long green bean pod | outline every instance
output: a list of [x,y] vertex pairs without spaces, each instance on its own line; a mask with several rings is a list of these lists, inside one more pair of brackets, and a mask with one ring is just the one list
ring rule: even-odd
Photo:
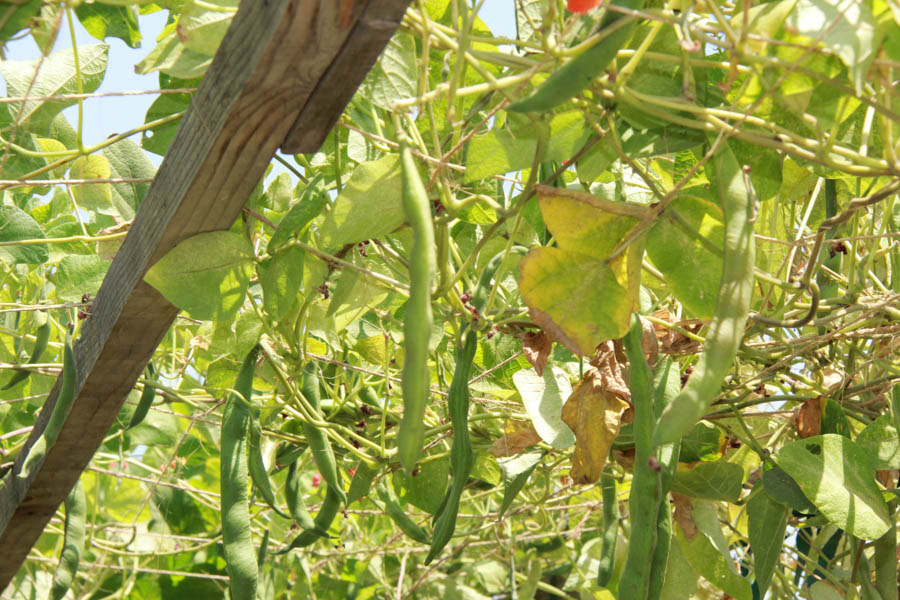
[[[618,51],[628,42],[637,23],[634,19],[626,22],[620,22],[623,17],[620,13],[608,10],[600,22],[601,33],[608,28],[614,27],[601,41],[572,59],[557,70],[537,88],[533,94],[527,98],[509,105],[508,110],[516,112],[540,112],[547,111],[568,100],[591,83],[596,77],[603,73],[615,57]],[[645,0],[615,0],[610,4],[638,11],[643,7]]]
[[653,377],[644,357],[641,345],[642,331],[639,319],[635,318],[632,326],[624,338],[625,351],[629,362],[629,387],[634,408],[634,421],[635,455],[634,472],[629,499],[629,510],[633,532],[641,532],[631,536],[626,562],[619,584],[619,597],[637,600],[647,599],[651,580],[654,574],[649,571],[657,542],[657,525],[659,509],[663,498],[661,482],[662,477],[657,464],[656,469],[651,466],[651,458],[655,460],[652,442],[654,423],[654,400]]
[[[140,397],[138,404],[126,429],[130,429],[141,423],[146,417],[152,405],[155,395],[155,388],[145,380],[144,388]],[[150,378],[154,375],[154,369],[151,362],[147,364],[147,373]]]
[[326,496],[315,518],[313,528],[302,532],[285,548],[273,554],[279,555],[284,554],[294,549],[308,546],[317,540],[323,537],[327,537],[327,532],[341,508],[343,504],[342,497],[334,492],[334,488],[327,485]]
[[402,466],[410,473],[420,456],[424,440],[424,415],[430,392],[430,376],[428,366],[428,344],[433,324],[431,301],[431,288],[436,269],[436,251],[430,202],[409,148],[403,138],[400,152],[402,175],[402,201],[407,220],[413,232],[413,242],[409,255],[410,294],[404,316],[404,360],[401,385],[404,409],[398,432],[398,457]]
[[677,441],[702,417],[719,392],[737,353],[749,313],[753,289],[755,246],[753,235],[753,204],[742,170],[727,142],[721,146],[712,158],[713,172],[724,214],[725,228],[722,275],[714,313],[705,340],[705,347],[685,388],[663,412],[654,436],[654,445]]
[[385,512],[404,534],[415,541],[424,544],[429,544],[430,540],[426,531],[409,517],[400,505],[397,498],[389,484],[383,480],[376,488],[379,498],[384,506]]
[[615,480],[611,469],[608,465],[601,477],[600,483],[602,498],[602,513],[603,519],[601,533],[601,556],[599,561],[597,577],[597,585],[601,587],[607,586],[614,572],[615,566],[615,557],[619,519]]
[[84,545],[86,525],[86,499],[83,485],[79,478],[64,501],[65,511],[64,545],[59,562],[54,574],[49,597],[53,600],[60,600],[65,597],[76,575]]
[[[38,326],[35,335],[35,342],[30,356],[28,360],[28,364],[39,363],[48,345],[51,331],[51,324],[48,315],[43,311],[38,311],[35,316],[35,322]],[[8,383],[1,388],[4,391],[12,388],[25,380],[30,376],[31,372],[26,370],[20,370],[15,373]]]
[[28,451],[17,477],[24,480],[30,475],[33,468],[44,459],[48,451],[53,447],[74,403],[77,372],[77,367],[73,347],[72,335],[70,331],[66,337],[64,351],[63,370],[61,378],[60,390],[48,422],[43,432]]
[[243,362],[236,379],[234,390],[226,403],[222,421],[220,475],[224,553],[229,577],[229,588],[232,600],[257,600],[258,572],[255,547],[252,542],[248,492],[248,470],[247,447],[248,430],[251,419],[251,410],[248,404],[252,396],[252,386],[257,357],[260,349],[257,345],[252,349]]
[[450,540],[455,529],[460,499],[474,462],[472,448],[468,428],[468,417],[469,399],[468,384],[469,374],[477,346],[477,333],[470,328],[465,335],[465,342],[457,351],[455,371],[451,383],[448,398],[448,403],[453,429],[453,441],[451,449],[451,483],[436,517],[430,550],[425,560],[425,565],[429,564]]
[[[303,501],[300,488],[299,477],[299,472],[297,468],[297,461],[294,461],[289,468],[288,474],[285,485],[285,494],[290,513],[297,524],[305,531],[316,531],[316,525],[312,518],[309,514]],[[326,535],[324,531],[320,531],[317,536],[322,537]]]
[[254,409],[251,413],[248,435],[248,449],[249,455],[248,466],[253,485],[265,502],[278,514],[287,519],[291,519],[291,515],[284,512],[278,507],[267,470],[263,461],[261,445],[261,427],[259,420],[258,411]]
[[[342,504],[346,504],[346,495],[343,490],[333,449],[329,440],[322,430],[309,423],[304,422],[302,425],[315,463],[323,479],[329,487],[329,490],[338,495]],[[320,408],[320,389],[316,363],[311,361],[302,370],[301,392],[306,399],[314,409],[318,418],[323,418]]]

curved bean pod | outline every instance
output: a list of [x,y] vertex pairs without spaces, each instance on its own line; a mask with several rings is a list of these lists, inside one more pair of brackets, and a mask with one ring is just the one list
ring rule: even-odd
[[600,483],[602,495],[602,501],[603,521],[601,533],[601,556],[598,567],[597,580],[597,586],[606,587],[614,572],[618,525],[619,520],[615,481],[611,468],[607,466],[601,478]]
[[302,532],[285,548],[273,554],[279,555],[284,554],[294,549],[308,546],[317,540],[323,537],[327,537],[327,532],[341,508],[343,504],[342,497],[335,492],[333,486],[328,486],[326,492],[326,496],[315,518],[313,529],[307,530]]
[[[301,495],[299,481],[299,473],[297,467],[297,460],[290,465],[285,486],[285,495],[291,515],[296,522],[303,530],[310,531],[315,531],[316,525],[306,508]],[[319,537],[323,537],[327,534],[323,532],[318,532]]]
[[404,534],[415,541],[424,544],[429,544],[430,540],[426,531],[409,517],[400,505],[398,500],[392,488],[384,480],[376,487],[378,496],[384,506],[385,512]]
[[261,448],[261,428],[257,411],[253,410],[251,414],[248,441],[249,460],[248,465],[251,478],[256,489],[265,502],[279,515],[287,519],[292,517],[279,509],[277,505],[269,476],[263,460]]
[[430,392],[430,376],[428,368],[428,344],[433,323],[431,300],[431,288],[436,269],[436,256],[434,232],[430,202],[407,143],[401,143],[400,153],[402,172],[402,201],[407,220],[413,232],[413,242],[409,255],[410,295],[404,317],[404,361],[401,384],[404,409],[398,432],[398,457],[402,466],[410,473],[421,454],[424,439],[424,415]]
[[[516,112],[540,112],[547,111],[568,100],[591,83],[593,79],[602,74],[615,57],[618,51],[628,42],[637,23],[633,20],[623,24],[618,22],[623,18],[622,14],[608,10],[599,24],[601,32],[611,26],[617,26],[606,37],[590,48],[572,59],[557,70],[529,97],[509,105],[508,110]],[[643,7],[645,0],[614,0],[611,4],[639,11]]]
[[653,441],[655,445],[677,441],[702,417],[719,392],[723,382],[734,361],[749,313],[753,289],[755,250],[753,232],[751,195],[741,168],[727,143],[721,146],[712,159],[713,172],[724,212],[725,229],[722,276],[714,313],[705,341],[705,347],[685,388],[662,413]]
[[28,451],[17,477],[24,480],[30,475],[33,468],[43,460],[49,450],[53,447],[74,403],[77,369],[73,346],[72,335],[70,331],[66,337],[64,349],[63,371],[61,378],[60,390],[48,422],[43,432]]
[[[323,431],[311,424],[304,422],[302,425],[315,463],[323,479],[329,485],[329,490],[338,495],[342,504],[346,504],[346,495],[343,490],[332,446]],[[316,363],[311,361],[304,368],[302,372],[301,393],[315,410],[318,417],[323,419],[320,409],[320,389]]]
[[[145,384],[137,406],[126,430],[134,427],[141,423],[146,417],[152,405],[155,395],[156,390],[153,386],[148,384],[145,379]],[[147,364],[147,372],[149,377],[154,376],[154,369],[151,362]]]
[[77,571],[85,539],[86,511],[86,499],[83,485],[79,479],[64,501],[65,511],[65,533],[64,544],[59,563],[54,573],[50,594],[51,600],[62,600],[71,586]]
[[234,390],[226,403],[222,421],[220,475],[224,553],[229,577],[229,589],[232,600],[257,600],[258,572],[255,549],[252,542],[248,492],[248,470],[247,447],[248,428],[251,420],[251,410],[248,403],[252,395],[252,383],[259,349],[257,345],[249,353],[242,364],[235,383]]

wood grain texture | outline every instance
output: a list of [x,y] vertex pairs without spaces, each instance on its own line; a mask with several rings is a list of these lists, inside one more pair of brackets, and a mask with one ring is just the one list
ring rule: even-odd
[[[0,483],[0,591],[10,583],[31,548],[108,433],[126,397],[179,311],[142,280],[147,269],[180,241],[198,233],[229,228],[290,130],[310,152],[315,140],[323,140],[377,55],[372,37],[383,47],[409,0],[244,0],[190,107],[123,244],[112,263],[75,347],[78,370],[75,403],[55,446],[27,480],[21,481],[16,477],[27,450],[20,452],[14,469]],[[58,380],[38,417],[25,449],[30,448],[45,428],[60,388]],[[346,68],[353,76],[342,77],[338,70]]]

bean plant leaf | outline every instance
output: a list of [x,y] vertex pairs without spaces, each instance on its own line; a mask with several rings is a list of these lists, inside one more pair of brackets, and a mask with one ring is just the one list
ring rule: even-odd
[[220,44],[236,11],[238,4],[237,0],[219,0],[196,2],[189,0],[184,6],[178,21],[177,31],[179,40],[188,51],[209,56],[214,55]]
[[752,600],[753,596],[749,582],[734,571],[730,559],[726,559],[704,535],[694,535],[689,541],[685,536],[680,524],[675,524],[674,529],[674,536],[681,550],[694,570],[705,579],[736,600]]
[[298,247],[288,247],[259,263],[258,268],[260,282],[262,286],[264,306],[268,314],[273,318],[277,320],[285,316],[298,299],[305,264],[306,254]]
[[71,255],[63,258],[59,264],[54,279],[56,287],[56,296],[60,301],[67,302],[81,301],[84,294],[95,295],[99,289],[107,272],[110,262],[95,255]]
[[0,44],[3,44],[19,31],[29,26],[34,18],[40,13],[42,3],[41,0],[28,0],[27,2],[19,3],[12,2],[3,4],[0,8],[0,38]]
[[621,337],[628,329],[630,316],[637,303],[643,247],[640,240],[631,243],[621,255],[612,260],[606,260],[611,251],[626,238],[646,209],[642,206],[610,201],[596,196],[569,191],[561,192],[555,188],[539,187],[539,207],[548,228],[557,238],[559,247],[542,247],[534,249],[520,263],[521,278],[519,288],[530,309],[532,317],[552,337],[577,354],[590,355],[601,342]]
[[[468,147],[465,180],[471,182],[486,178],[492,175],[514,171],[529,167],[533,161],[537,149],[538,135],[536,128],[530,121],[523,120],[507,128],[494,128],[484,135],[473,138]],[[544,156],[545,161],[564,160],[574,155],[585,142],[589,134],[580,111],[573,111],[555,115],[550,121],[547,145]]]
[[[45,58],[32,61],[0,61],[0,73],[6,81],[7,95],[18,97],[42,97],[94,92],[99,86],[105,74],[109,48],[105,43],[78,47],[79,71],[75,70],[75,60],[71,49],[54,52]],[[52,100],[31,100],[0,105],[0,125],[8,125],[13,119],[29,132],[47,135],[52,120],[63,109],[76,103],[77,99],[56,99]],[[79,88],[79,75],[82,84]]]
[[736,502],[740,494],[743,477],[743,470],[739,465],[722,460],[712,462],[702,462],[692,466],[680,463],[674,480],[671,485],[671,490],[683,495],[714,500],[725,500],[731,502]]
[[212,63],[211,55],[194,51],[187,48],[182,44],[176,31],[177,25],[173,23],[166,26],[161,35],[156,47],[141,61],[134,67],[138,75],[158,71],[179,79],[189,79],[201,77]]
[[44,244],[17,245],[15,242],[26,240],[37,240],[44,239],[45,235],[40,226],[29,214],[14,206],[0,206],[0,244],[0,257],[3,261],[18,264],[40,264],[46,262],[49,257],[49,247]]
[[392,482],[399,499],[412,505],[430,514],[435,514],[441,505],[448,482],[450,471],[450,464],[448,459],[427,462],[422,464],[414,477],[403,470],[395,471],[392,476]]
[[[138,145],[128,139],[119,141],[103,150],[102,154],[108,161],[110,168],[110,177],[120,179],[153,179],[156,169]],[[132,182],[130,183],[116,183],[111,186],[113,204],[118,207],[120,216],[126,220],[132,220],[141,201],[151,186],[149,182]]]
[[851,79],[859,93],[868,68],[875,56],[879,41],[875,21],[868,4],[850,0],[799,0],[787,19],[787,23],[798,33],[821,42],[838,56],[850,70]]
[[890,415],[882,415],[860,432],[856,440],[856,444],[864,454],[870,458],[875,469],[900,469],[900,435],[894,421]]
[[339,248],[347,244],[353,244],[389,233],[404,223],[406,219],[401,200],[400,168],[398,155],[392,154],[375,161],[360,164],[354,170],[350,178],[319,226],[319,238],[322,245],[327,248]]
[[722,209],[715,203],[689,190],[681,194],[672,204],[671,208],[648,233],[647,252],[650,259],[664,276],[672,292],[696,318],[709,319],[715,309],[722,269],[721,241],[724,237]]
[[252,271],[253,250],[247,238],[239,234],[225,231],[217,231],[195,235],[181,242],[154,265],[145,276],[145,280],[176,306],[184,310],[195,318],[207,320],[226,320],[235,316],[243,303]]
[[367,76],[362,86],[361,90],[372,103],[379,107],[390,110],[396,100],[416,96],[416,47],[415,40],[411,35],[401,32],[394,35]]
[[892,525],[886,504],[875,483],[872,465],[869,458],[861,448],[844,436],[833,434],[826,434],[793,442],[782,447],[774,456],[775,462],[796,481],[808,499],[833,523],[851,534],[864,539],[878,539]]
[[562,450],[570,447],[576,442],[572,432],[562,419],[562,408],[565,401],[573,392],[566,373],[557,367],[552,366],[545,370],[543,376],[539,377],[533,369],[527,369],[516,372],[513,376],[513,381],[521,397],[527,413],[540,437],[553,447]]
[[523,487],[543,456],[543,452],[536,451],[519,454],[511,457],[498,458],[497,462],[502,472],[504,484],[504,492],[498,515],[502,516]]
[[779,467],[776,466],[763,472],[762,479],[766,493],[774,500],[794,510],[804,513],[811,514],[816,512],[816,507],[808,500],[803,491],[797,483],[789,474]]
[[117,6],[113,6],[107,3],[93,2],[94,3],[83,2],[75,8],[76,15],[87,32],[95,38],[102,41],[109,37],[119,38],[131,48],[139,48],[142,37],[140,33],[138,19],[138,8],[134,4]]
[[785,506],[773,500],[765,491],[761,482],[756,484],[753,497],[747,502],[748,532],[750,546],[753,556],[755,578],[761,598],[765,596],[782,552],[789,511]]

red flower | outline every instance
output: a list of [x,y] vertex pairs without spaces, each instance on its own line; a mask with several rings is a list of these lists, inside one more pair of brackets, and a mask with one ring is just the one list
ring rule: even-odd
[[321,475],[317,473],[313,475],[312,486],[314,487],[318,487],[321,481]]
[[568,0],[567,8],[570,12],[581,13],[585,13],[589,12],[600,5],[604,0]]

